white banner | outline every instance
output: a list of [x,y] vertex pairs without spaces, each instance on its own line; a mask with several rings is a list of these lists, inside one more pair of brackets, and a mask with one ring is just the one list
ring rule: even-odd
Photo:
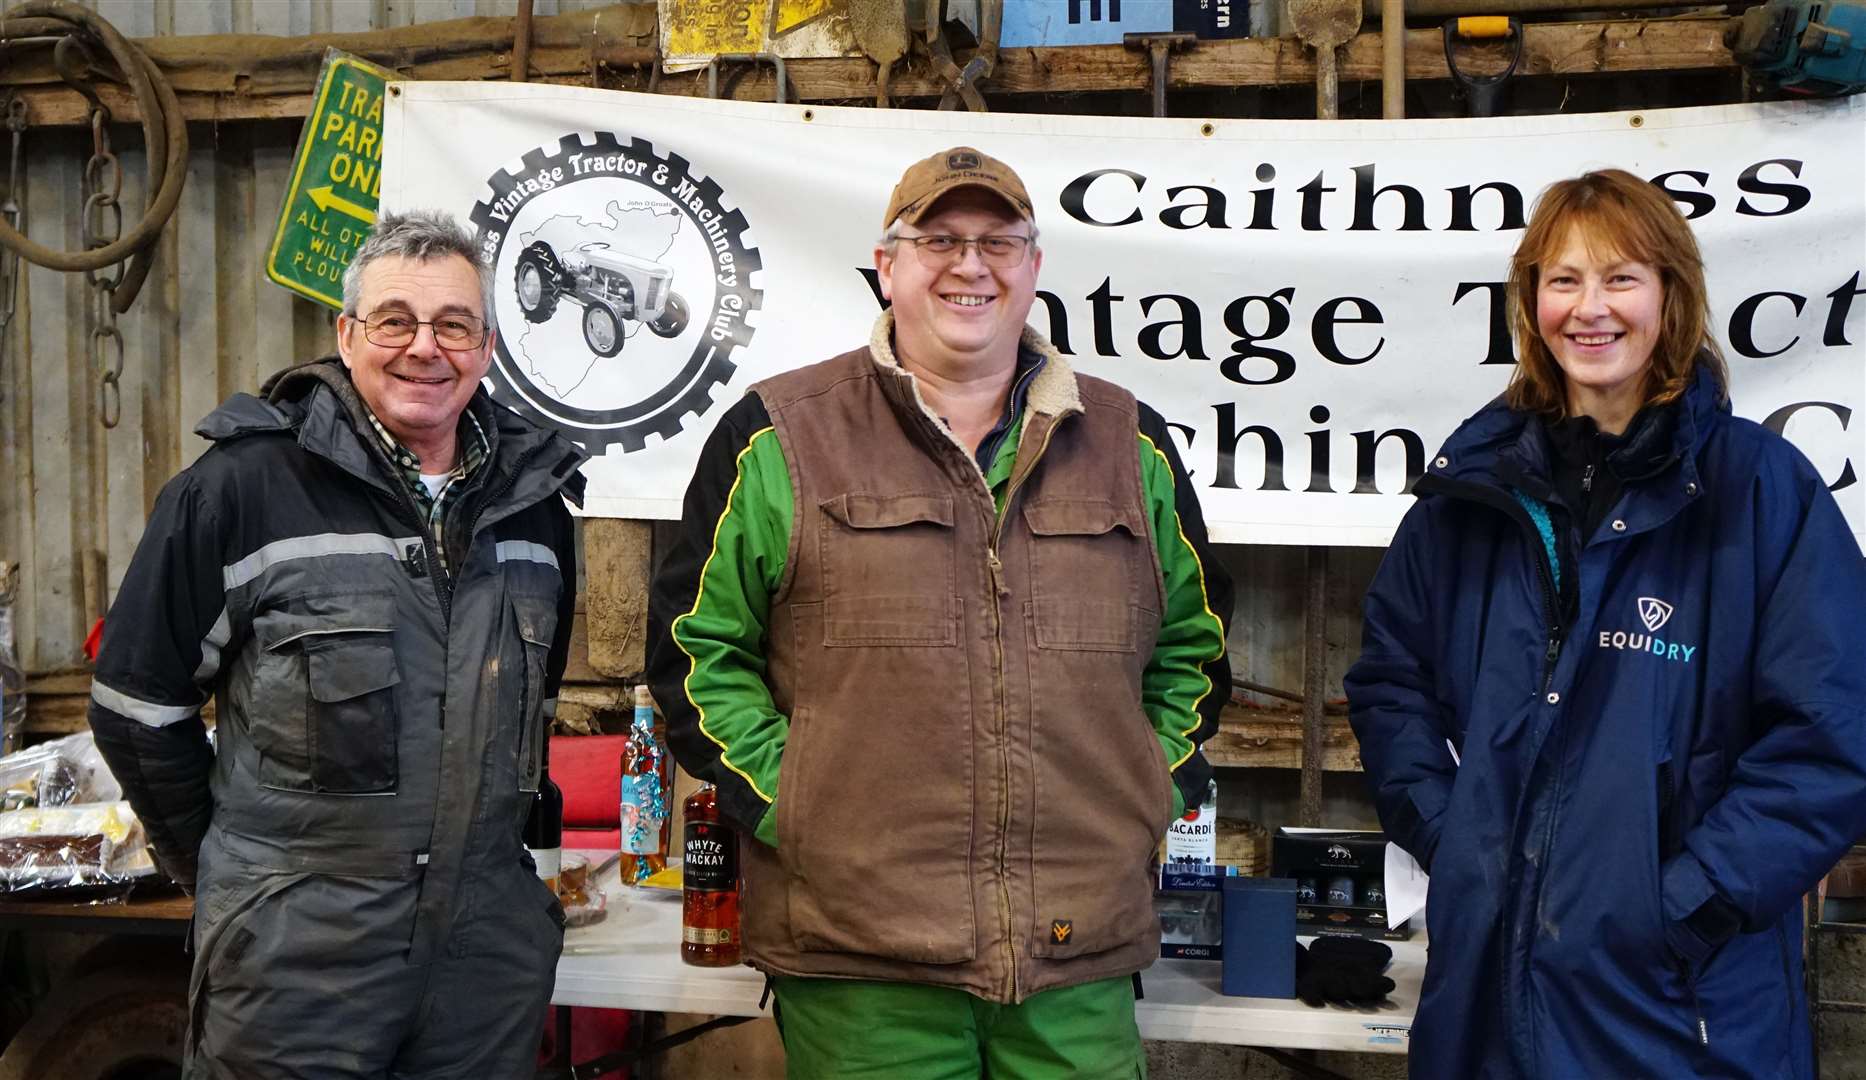
[[1501,286],[1528,207],[1544,184],[1596,167],[1619,166],[1662,183],[1692,219],[1707,260],[1716,326],[1732,366],[1736,412],[1785,431],[1833,487],[1857,536],[1866,536],[1866,283],[1866,99],[1568,116],[1381,122],[1251,121],[958,113],[723,102],[537,85],[405,82],[389,100],[382,206],[441,207],[471,219],[496,267],[499,340],[492,381],[497,396],[591,448],[589,514],[675,518],[695,459],[716,417],[757,379],[862,345],[879,309],[871,257],[888,195],[906,164],[948,145],[970,143],[1016,167],[1033,194],[1045,257],[1032,319],[1083,370],[1128,386],[1172,422],[1217,541],[1383,545],[1412,500],[1403,492],[1447,434],[1504,387],[1511,367]]

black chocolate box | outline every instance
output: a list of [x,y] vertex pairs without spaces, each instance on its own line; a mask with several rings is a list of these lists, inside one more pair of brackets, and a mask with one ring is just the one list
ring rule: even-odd
[[1297,880],[1297,933],[1302,934],[1335,934],[1407,941],[1413,933],[1410,921],[1394,928],[1387,925],[1384,890],[1386,837],[1379,831],[1343,830],[1319,832],[1292,832],[1280,828],[1272,839],[1272,876]]

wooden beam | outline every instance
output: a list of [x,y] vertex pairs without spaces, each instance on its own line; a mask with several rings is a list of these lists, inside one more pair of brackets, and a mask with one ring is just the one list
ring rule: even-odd
[[[1202,746],[1205,755],[1215,767],[1301,768],[1304,742],[1302,716],[1297,710],[1258,709],[1227,705],[1222,713],[1219,731]],[[1346,717],[1329,715],[1324,718],[1321,766],[1324,771],[1361,771],[1357,741]]]
[[[364,33],[285,38],[241,34],[141,40],[174,85],[189,119],[218,122],[303,117],[310,109],[312,88],[324,49],[330,45],[367,57],[415,80],[502,80],[509,74],[512,19],[474,18]],[[1532,24],[1526,27],[1518,78],[1728,69],[1735,65],[1721,37],[1727,18]],[[651,4],[620,4],[606,9],[537,19],[531,65],[536,82],[645,89],[655,30]],[[1145,55],[1116,46],[1005,49],[986,88],[989,95],[1146,90],[1151,79]],[[1314,81],[1313,54],[1294,38],[1201,41],[1172,59],[1171,86],[1175,90],[1308,85]],[[35,126],[87,123],[84,99],[54,79],[46,49],[28,51],[0,71],[0,87],[20,87]],[[864,58],[795,59],[786,64],[796,99],[806,102],[873,101],[876,67]],[[1410,30],[1407,36],[1407,80],[1449,79],[1438,30]],[[1380,34],[1364,33],[1344,47],[1339,71],[1343,82],[1380,79]],[[895,99],[929,98],[944,89],[924,67],[909,66],[890,81]],[[775,75],[762,65],[733,86],[734,99],[771,100]],[[1503,44],[1469,45],[1461,65],[1478,74],[1503,67]],[[705,94],[703,71],[661,76],[658,92],[690,96]],[[133,100],[108,83],[101,94],[119,122],[139,119]]]
[[29,676],[26,685],[27,709],[24,731],[36,740],[73,734],[87,729],[90,686],[90,675],[83,672],[58,672]]

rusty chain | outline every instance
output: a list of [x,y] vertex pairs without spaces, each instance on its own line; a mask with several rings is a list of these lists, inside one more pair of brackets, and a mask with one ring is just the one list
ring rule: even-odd
[[[171,86],[147,54],[98,14],[71,0],[25,0],[0,13],[0,47],[13,42],[39,44],[54,38],[53,65],[60,78],[89,102],[92,151],[81,175],[80,249],[64,252],[27,239],[17,207],[25,111],[6,115],[13,134],[12,185],[0,212],[0,268],[11,263],[12,273],[0,274],[1,332],[11,320],[20,258],[54,270],[84,273],[89,288],[86,305],[89,330],[87,358],[99,373],[99,417],[106,428],[114,428],[121,419],[125,344],[116,318],[131,306],[151,267],[155,243],[176,208],[186,175],[187,135],[179,104]],[[93,55],[109,54],[105,75],[119,81],[135,101],[144,134],[147,206],[141,218],[126,229],[122,203],[123,167],[111,148],[108,127],[112,118],[97,89],[99,70]]]
[[[0,221],[11,228],[18,229],[21,217],[21,208],[18,199],[24,133],[27,126],[27,108],[23,98],[14,95],[7,100],[5,108],[5,123],[10,135],[11,152],[9,160],[8,181],[4,199],[0,199]],[[7,331],[15,315],[21,259],[19,254],[9,249],[0,249],[0,360],[4,360]],[[7,386],[4,369],[0,367],[0,401],[5,401]]]
[[[107,126],[111,117],[102,103],[93,97],[91,114],[92,154],[83,168],[81,187],[83,201],[80,219],[81,248],[88,251],[110,247],[121,238],[124,220],[119,200],[122,186],[122,168],[111,148]],[[116,292],[123,283],[129,262],[125,260],[110,265],[108,274],[90,268],[83,271],[90,290],[90,311],[89,357],[99,373],[99,417],[105,428],[115,428],[121,419],[121,380],[125,359],[125,344],[117,323]]]
[[[38,265],[65,272],[95,271],[129,260],[127,267],[119,272],[112,302],[117,315],[128,309],[150,268],[154,244],[176,208],[186,176],[187,134],[180,106],[171,85],[147,54],[98,14],[71,0],[25,0],[0,13],[0,44],[38,42],[62,32],[53,61],[61,77],[92,104],[94,129],[101,101],[92,83],[95,78],[89,45],[107,52],[115,70],[110,76],[120,81],[135,100],[144,133],[147,206],[142,217],[103,246],[76,251],[60,251],[27,239],[13,223],[0,219],[0,246]],[[89,216],[102,216],[104,211],[87,207]],[[90,177],[100,182],[109,179],[101,174]]]

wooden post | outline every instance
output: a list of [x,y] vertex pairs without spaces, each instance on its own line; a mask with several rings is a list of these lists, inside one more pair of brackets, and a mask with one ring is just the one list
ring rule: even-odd
[[645,521],[598,518],[582,518],[586,586],[585,597],[590,667],[605,677],[639,681],[644,668],[649,580],[651,569],[651,526]]
[[1307,549],[1304,610],[1305,637],[1303,703],[1303,747],[1299,793],[1299,823],[1307,828],[1321,825],[1327,648],[1325,611],[1328,551],[1326,547],[1312,546]]

